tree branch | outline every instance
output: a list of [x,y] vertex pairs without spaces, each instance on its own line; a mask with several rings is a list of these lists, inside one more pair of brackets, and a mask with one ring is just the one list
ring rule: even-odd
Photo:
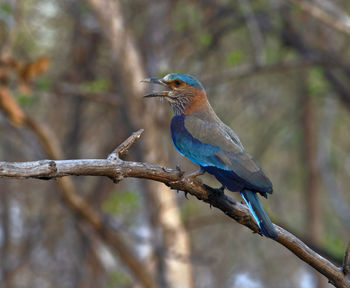
[[330,15],[317,6],[307,1],[301,0],[288,0],[288,1],[297,5],[304,11],[311,15],[313,17],[317,19],[336,30],[337,30],[344,33],[348,35],[350,35],[350,26],[346,19],[342,20],[339,16],[338,19]]
[[347,275],[348,274],[350,269],[349,268],[348,264],[349,262],[350,246],[350,241],[349,241],[346,249],[344,257],[342,270],[343,270],[344,275]]
[[[149,179],[161,182],[173,189],[177,190],[181,190],[194,196],[198,199],[203,201],[219,209],[228,216],[255,232],[259,232],[258,227],[251,216],[247,207],[215,189],[210,188],[202,184],[201,180],[183,176],[177,170],[147,163],[124,161],[118,158],[116,161],[101,159],[61,160],[45,160],[30,162],[0,162],[0,177],[23,178],[52,179],[70,175],[81,176],[106,176],[116,181],[120,181],[128,177]],[[292,234],[280,227],[275,225],[279,237],[275,240],[287,248],[302,260],[307,263],[328,278],[329,282],[338,287],[350,287],[350,282],[344,275],[342,270],[337,267],[328,260],[319,255],[300,240]]]
[[80,97],[85,99],[91,101],[98,103],[105,104],[113,108],[115,108],[121,105],[120,100],[120,99],[116,97],[116,95],[108,92],[98,93],[85,91],[78,85],[76,85],[68,83],[64,83],[59,85],[54,86],[54,90],[57,94],[61,95],[61,94],[68,97]]
[[206,74],[202,76],[202,80],[214,83],[220,83],[228,81],[228,80],[237,79],[254,76],[262,74],[268,74],[285,72],[290,70],[294,70],[308,68],[320,65],[328,67],[332,67],[335,66],[335,63],[331,61],[321,57],[308,57],[310,58],[299,59],[291,61],[286,61],[273,64],[266,64],[259,66],[254,63],[252,64],[243,64],[232,68],[228,68],[221,71]]

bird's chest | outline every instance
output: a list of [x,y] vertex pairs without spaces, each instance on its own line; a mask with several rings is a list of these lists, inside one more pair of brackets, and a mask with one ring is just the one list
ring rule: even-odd
[[192,150],[193,142],[192,136],[187,130],[185,126],[185,116],[183,115],[177,115],[172,118],[171,123],[170,132],[173,143],[178,152],[184,156],[185,155],[187,151],[191,151]]

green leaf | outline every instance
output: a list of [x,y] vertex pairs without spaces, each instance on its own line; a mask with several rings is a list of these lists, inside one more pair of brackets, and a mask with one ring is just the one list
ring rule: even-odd
[[139,198],[135,191],[114,191],[109,197],[102,205],[102,210],[107,213],[120,214],[124,214],[128,212],[136,211],[139,207]]
[[340,258],[342,258],[346,245],[345,241],[339,237],[335,237],[333,233],[332,235],[330,232],[330,234],[326,234],[322,240],[323,244],[330,253]]
[[186,30],[186,29],[195,28],[199,28],[201,24],[202,20],[202,15],[199,10],[197,5],[188,1],[176,1],[176,6],[172,9],[174,17],[173,18],[173,22],[172,26],[176,32],[182,32]]
[[29,106],[33,105],[36,101],[36,98],[31,94],[15,93],[15,97],[17,101],[22,107]]
[[308,76],[308,91],[309,91],[311,95],[317,95],[325,93],[328,90],[329,86],[327,82],[324,78],[322,69],[320,68],[312,68]]
[[96,80],[89,82],[84,82],[80,84],[83,91],[89,93],[99,93],[108,91],[111,87],[112,86],[110,81],[107,79],[96,79]]
[[243,52],[240,50],[234,49],[236,50],[233,50],[227,55],[226,60],[227,64],[231,65],[229,66],[234,66],[242,62],[244,59],[245,58]]
[[125,287],[131,284],[130,279],[125,273],[117,272],[113,272],[109,274],[109,278],[106,286],[104,287],[106,288]]
[[1,3],[0,6],[0,12],[8,15],[12,13],[12,11],[11,6],[7,3]]
[[47,91],[51,88],[52,84],[52,83],[51,79],[50,79],[46,77],[43,77],[39,79],[36,82],[36,86],[39,91]]
[[175,22],[175,23],[173,27],[174,27],[175,31],[179,32],[183,32],[181,31],[185,30],[186,26],[186,22],[182,19],[177,19]]
[[211,44],[212,40],[212,35],[207,32],[202,32],[199,37],[199,41],[202,46],[207,47]]
[[264,48],[265,58],[267,63],[275,63],[279,61],[281,56],[281,48],[280,39],[276,38],[278,37],[271,36],[267,36],[265,40],[265,50]]
[[198,206],[196,202],[195,204],[195,201],[185,201],[181,206],[181,210],[182,218],[185,219],[191,216],[191,215],[195,215],[195,214],[197,211]]

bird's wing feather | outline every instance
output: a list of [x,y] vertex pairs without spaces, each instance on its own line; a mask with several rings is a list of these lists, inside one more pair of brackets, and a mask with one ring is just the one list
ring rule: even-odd
[[175,116],[172,121],[171,129],[172,137],[175,146],[180,153],[188,158],[195,163],[201,166],[213,166],[228,171],[233,171],[240,179],[258,189],[270,192],[272,184],[255,161],[243,148],[237,136],[238,142],[233,140],[230,134],[225,131],[228,128],[216,123],[204,121],[196,117],[190,116]]

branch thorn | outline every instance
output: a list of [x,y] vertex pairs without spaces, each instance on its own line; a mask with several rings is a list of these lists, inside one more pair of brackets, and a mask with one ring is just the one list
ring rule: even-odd
[[182,178],[185,173],[181,168],[180,166],[176,165],[176,169],[178,172],[178,177],[181,178]]
[[141,129],[135,132],[119,145],[113,152],[108,155],[107,160],[114,161],[118,161],[122,155],[126,154],[128,150],[141,136],[141,135],[144,131],[144,129]]

